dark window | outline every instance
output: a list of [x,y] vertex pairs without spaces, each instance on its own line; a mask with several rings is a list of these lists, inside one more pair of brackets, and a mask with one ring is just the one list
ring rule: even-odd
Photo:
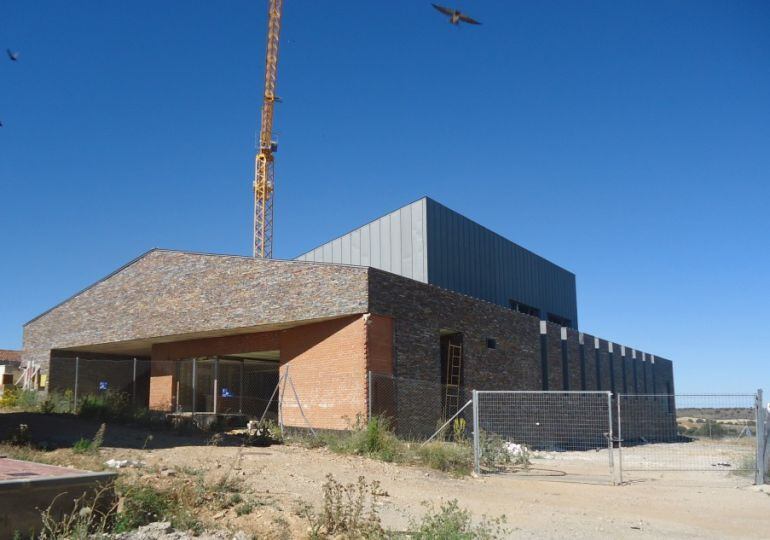
[[488,350],[489,349],[495,349],[497,348],[496,341],[495,339],[491,338],[487,338],[486,341]]
[[540,317],[540,310],[537,308],[523,303],[513,299],[510,299],[510,305],[512,310],[518,312],[528,315],[536,317]]
[[13,378],[12,374],[3,374],[2,379],[2,384],[5,385],[9,385],[13,384]]
[[571,327],[571,320],[548,312],[547,316],[547,320],[550,322],[560,325],[560,326]]

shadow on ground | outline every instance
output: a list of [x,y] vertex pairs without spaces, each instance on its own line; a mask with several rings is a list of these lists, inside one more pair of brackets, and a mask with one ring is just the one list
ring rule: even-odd
[[[42,448],[54,449],[70,447],[81,438],[92,439],[102,423],[94,420],[87,420],[71,414],[53,414],[22,412],[0,412],[0,441],[8,439],[11,433],[21,424],[27,425],[33,443]],[[107,426],[104,439],[103,446],[130,449],[158,449],[185,446],[204,446],[211,438],[213,434],[198,431],[181,434],[169,429],[105,422]],[[241,437],[227,436],[220,436],[218,446],[239,446],[243,443]]]

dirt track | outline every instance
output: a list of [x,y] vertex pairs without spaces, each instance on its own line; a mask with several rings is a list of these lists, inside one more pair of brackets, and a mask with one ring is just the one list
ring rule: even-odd
[[[624,486],[611,486],[592,476],[587,483],[549,477],[498,475],[481,478],[455,478],[433,471],[384,463],[362,458],[335,455],[324,449],[309,450],[297,447],[277,446],[264,449],[248,449],[243,452],[239,474],[256,490],[270,493],[287,510],[299,499],[320,504],[320,487],[327,472],[346,482],[354,482],[359,475],[379,480],[389,496],[384,499],[382,513],[384,525],[396,529],[404,529],[411,517],[417,517],[423,511],[420,502],[456,499],[477,516],[484,514],[491,516],[506,515],[513,536],[537,538],[593,538],[606,535],[617,538],[767,538],[770,530],[770,488],[764,493],[752,487],[735,488],[735,479],[726,478],[722,481],[709,481],[710,487],[695,486],[695,476],[679,477],[674,481],[658,478],[634,482]],[[237,448],[186,447],[137,453],[137,457],[156,465],[203,467],[215,475],[235,459]],[[558,469],[560,464],[550,461],[539,464]]]

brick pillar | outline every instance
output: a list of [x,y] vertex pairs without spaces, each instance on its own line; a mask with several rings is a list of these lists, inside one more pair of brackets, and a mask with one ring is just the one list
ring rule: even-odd
[[560,330],[561,344],[562,372],[562,384],[563,390],[570,390],[569,378],[570,376],[569,369],[567,339],[567,328],[563,326]]
[[610,389],[613,394],[616,393],[615,365],[614,358],[614,345],[610,342],[608,345],[608,362],[610,381]]
[[288,373],[293,385],[282,383],[279,396],[282,406],[284,424],[290,427],[307,428],[306,419],[315,429],[347,429],[358,419],[365,419],[367,414],[366,391],[366,323],[363,315],[300,326],[286,330],[281,336],[280,372],[282,376]]
[[596,390],[602,390],[602,377],[600,351],[600,343],[598,338],[594,338],[595,367],[596,371]]
[[549,378],[547,346],[547,326],[546,321],[540,320],[540,346],[541,366],[542,388],[543,391],[549,391]]
[[624,394],[628,394],[628,381],[627,364],[626,347],[621,345],[621,352],[622,384],[622,390]]
[[151,360],[150,373],[149,408],[152,410],[171,412],[174,408],[175,370],[173,361],[164,361],[158,360],[154,354]]
[[581,331],[579,334],[579,343],[580,365],[580,370],[581,390],[587,390],[586,363],[584,335]]

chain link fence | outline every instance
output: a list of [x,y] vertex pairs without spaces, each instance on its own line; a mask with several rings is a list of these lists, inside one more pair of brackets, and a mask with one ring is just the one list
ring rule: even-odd
[[618,396],[616,405],[618,430],[621,481],[642,477],[648,472],[657,471],[685,474],[669,475],[670,478],[695,479],[704,476],[685,473],[727,472],[718,476],[736,481],[754,481],[758,475],[760,442],[765,430],[763,423],[758,422],[761,409],[761,398],[756,394],[647,395],[623,394]]
[[485,450],[483,440],[491,434],[503,438],[511,452],[526,455],[529,463],[525,470],[525,474],[547,477],[604,477],[612,481],[614,477],[612,398],[611,392],[529,391],[479,391],[474,393],[473,405],[474,411],[473,423],[475,468],[478,474],[485,472],[482,466]]
[[769,459],[767,455],[768,427],[767,413],[762,407],[762,394],[681,395],[669,394],[614,394],[607,392],[479,392],[474,393],[473,422],[475,465],[477,473],[484,473],[484,437],[490,433],[503,438],[512,451],[527,453],[530,463],[525,475],[550,476],[580,481],[590,478],[609,478],[614,484],[653,478],[689,483],[729,486],[763,483],[767,477]]
[[[112,394],[127,396],[131,403],[139,408],[153,407],[168,409],[175,414],[194,413],[212,413],[228,415],[262,416],[267,408],[267,418],[277,418],[277,404],[267,405],[277,384],[279,376],[277,363],[261,360],[205,357],[151,362],[148,358],[92,356],[60,356],[51,358],[49,392],[69,401],[71,410],[76,410],[85,397]],[[173,388],[167,388],[163,403],[152,401],[158,397],[150,394],[150,376],[156,377],[162,386],[173,383]]]
[[[127,395],[136,407],[158,408],[182,415],[192,414],[227,415],[271,419],[292,428],[347,430],[369,417],[386,417],[398,437],[421,442],[437,436],[449,441],[457,428],[474,441],[475,468],[479,474],[491,472],[483,469],[489,436],[497,437],[511,453],[527,457],[527,466],[517,471],[519,475],[621,482],[658,477],[723,485],[763,483],[770,460],[767,449],[770,435],[767,410],[763,409],[761,392],[741,394],[613,394],[609,392],[548,391],[481,391],[371,372],[365,375],[339,374],[333,385],[320,385],[318,377],[304,373],[294,376],[283,370],[280,375],[277,362],[242,358],[201,358],[152,362],[147,358],[92,356],[52,357],[49,390],[68,402],[73,412],[86,396],[112,392]],[[163,404],[150,388],[150,377],[162,390]]]
[[67,400],[70,408],[74,411],[85,396],[104,394],[108,392],[129,396],[132,404],[146,407],[149,396],[150,376],[150,359],[137,357],[125,358],[86,356],[88,357],[68,357],[52,357],[49,367],[50,368],[48,392],[56,394]]

